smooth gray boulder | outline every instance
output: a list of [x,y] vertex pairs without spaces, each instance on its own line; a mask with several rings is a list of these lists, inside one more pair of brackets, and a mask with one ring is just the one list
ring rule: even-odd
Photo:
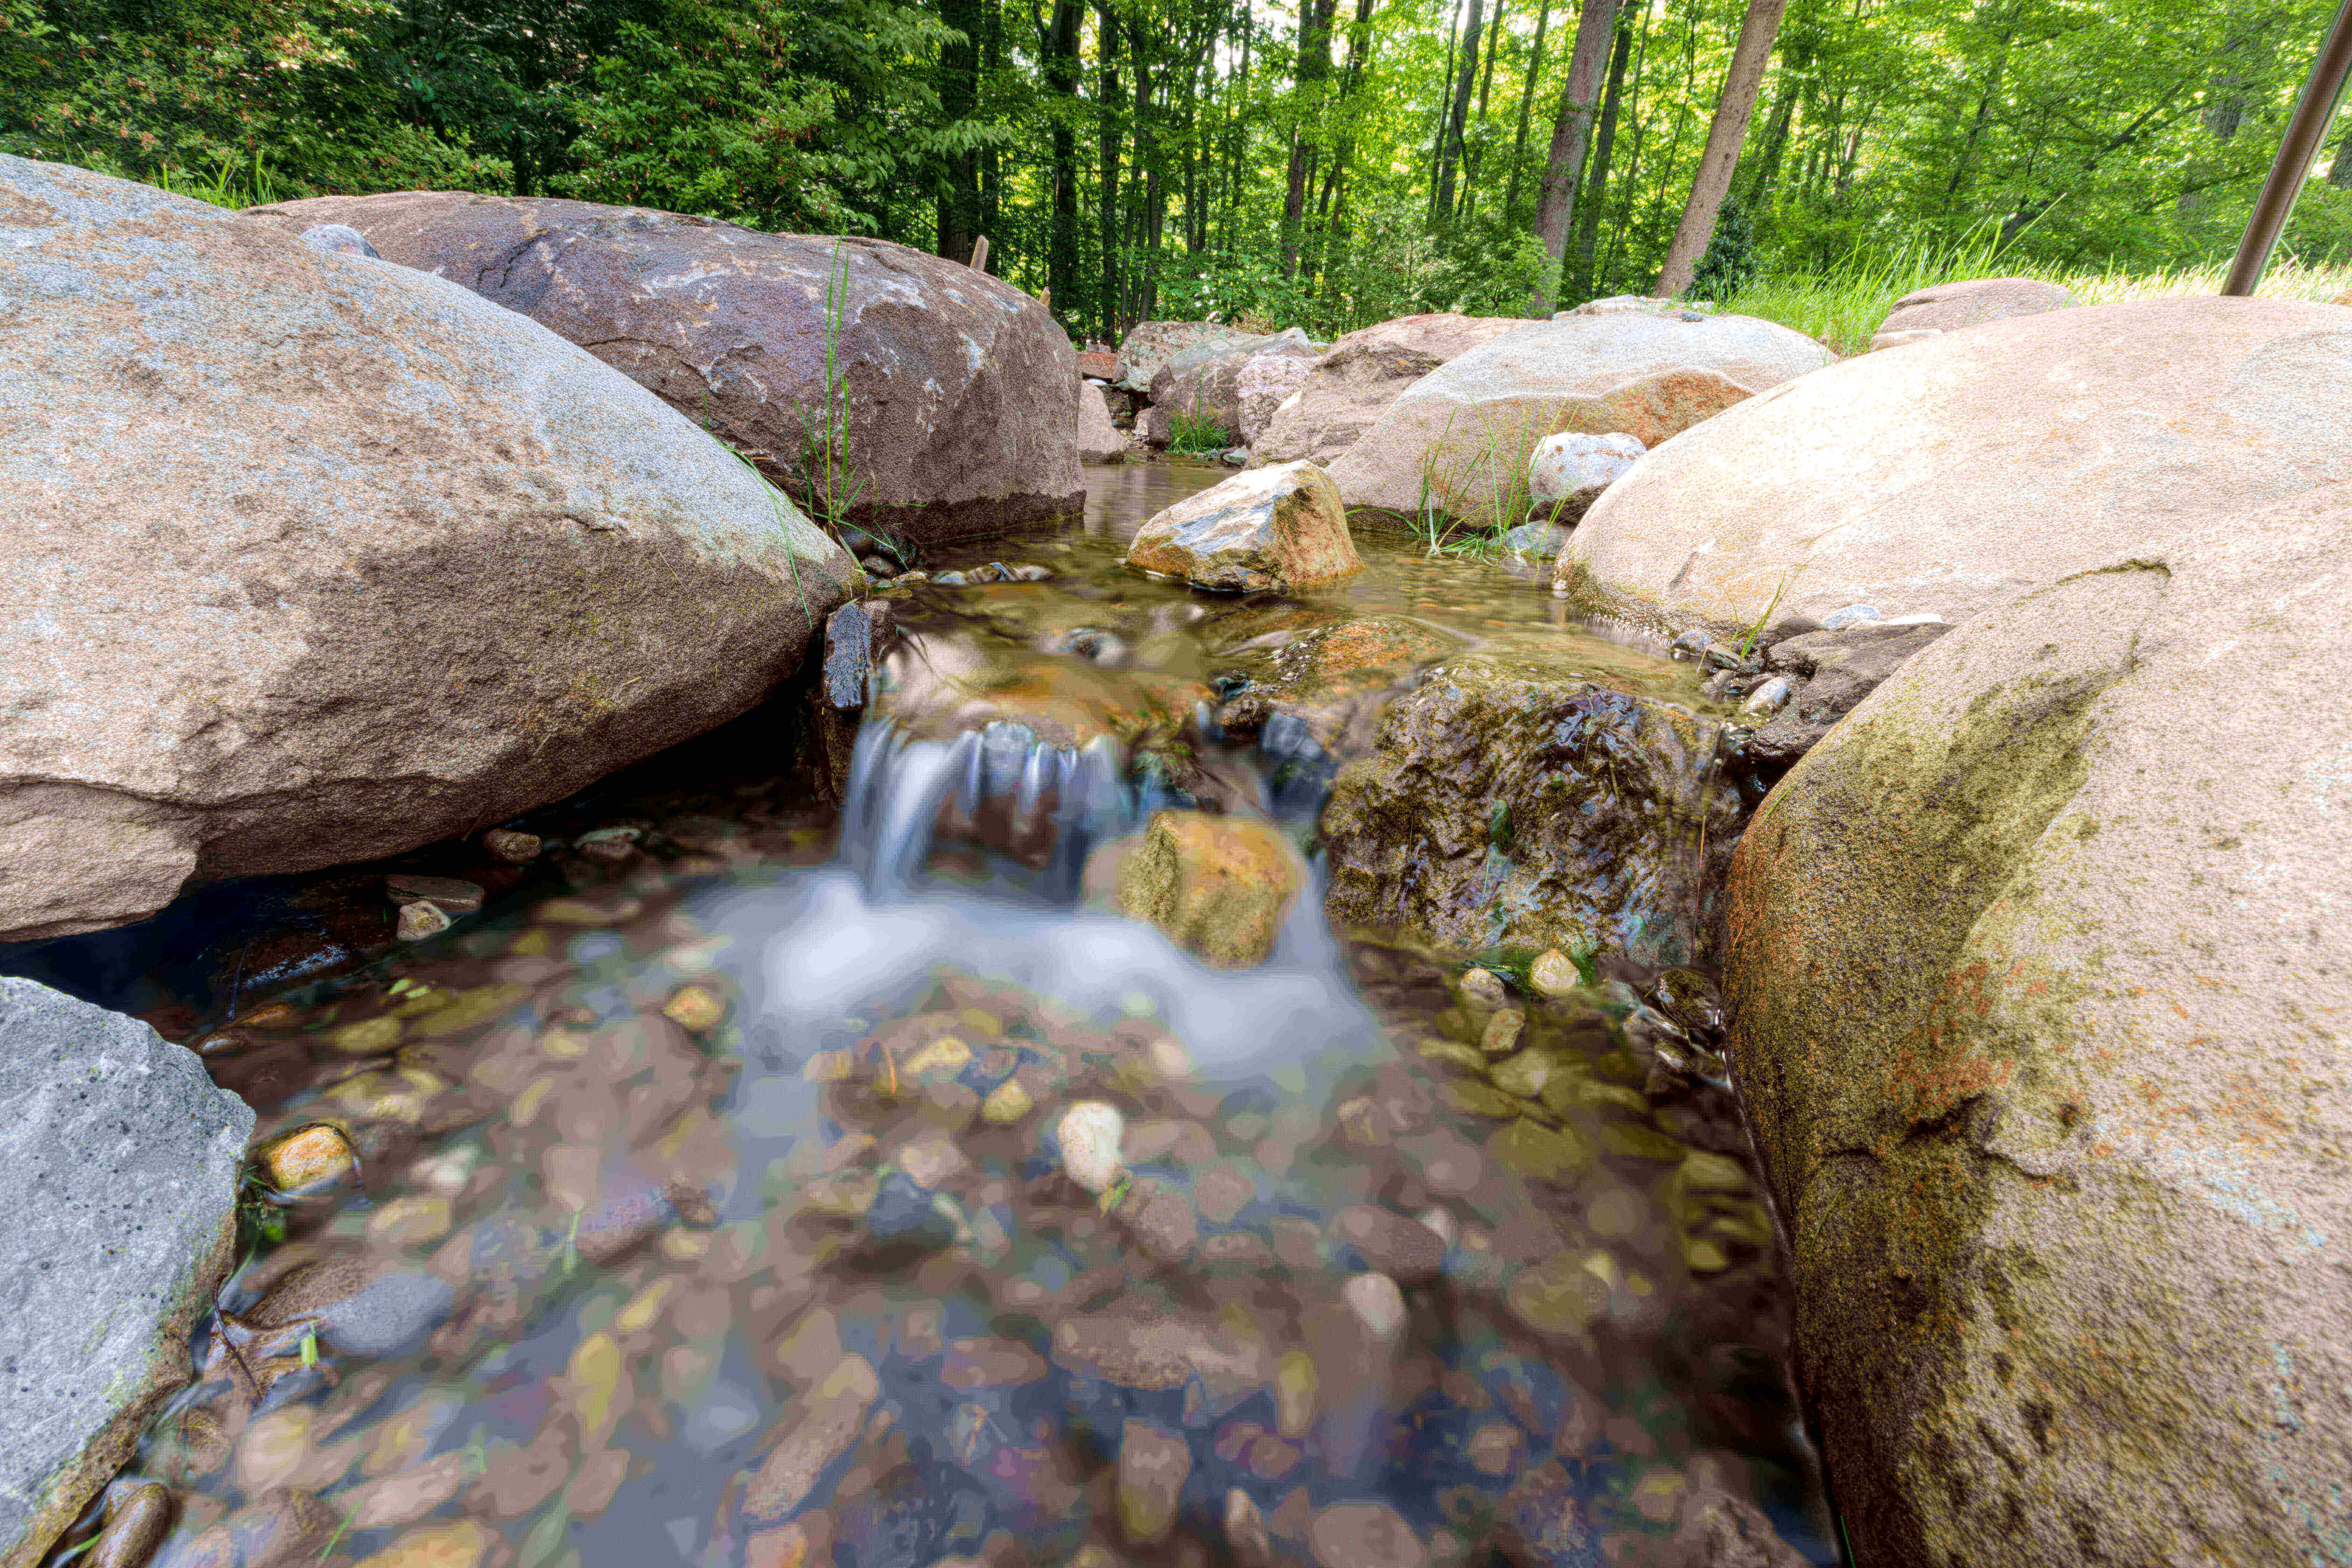
[[140,1022],[22,979],[0,979],[0,1191],[7,1194],[11,1218],[0,1230],[0,1568],[29,1568],[127,1460],[144,1421],[192,1375],[187,1339],[231,1261],[239,1174],[255,1113],[211,1082],[196,1057]]
[[0,548],[10,579],[0,626],[0,941],[34,941],[152,915],[194,879],[294,872],[383,856],[506,819],[743,712],[794,668],[856,570],[847,554],[722,445],[625,375],[535,322],[427,273],[307,246],[295,233],[155,189],[79,169],[0,156]]

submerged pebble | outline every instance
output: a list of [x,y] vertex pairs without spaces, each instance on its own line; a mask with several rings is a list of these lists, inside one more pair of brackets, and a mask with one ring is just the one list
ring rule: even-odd
[[1099,1101],[1083,1101],[1069,1108],[1055,1127],[1064,1170],[1075,1183],[1090,1193],[1102,1194],[1109,1188],[1122,1169],[1125,1121],[1118,1109]]

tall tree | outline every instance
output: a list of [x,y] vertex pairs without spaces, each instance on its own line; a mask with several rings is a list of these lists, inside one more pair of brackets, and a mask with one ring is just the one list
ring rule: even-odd
[[[1048,250],[1048,292],[1074,320],[1079,304],[1079,237],[1076,125],[1079,114],[1077,91],[1080,33],[1086,11],[1085,0],[1056,0],[1040,40],[1041,62],[1049,94],[1052,217]],[[1116,331],[1111,322],[1103,322],[1105,331]]]
[[1542,0],[1519,105],[1506,195],[1504,218],[1507,223],[1515,221],[1519,185],[1531,110],[1541,71],[1551,0]]
[[1323,92],[1332,71],[1331,26],[1338,0],[1304,0],[1299,12],[1297,60],[1293,121],[1282,226],[1282,276],[1287,279],[1297,272],[1306,195],[1318,145]]
[[1582,0],[1577,34],[1540,189],[1534,229],[1543,252],[1543,274],[1528,304],[1530,316],[1549,315],[1556,303],[1568,232],[1584,163],[1588,136],[1594,118],[1601,73],[1614,31],[1621,0]]
[[1575,269],[1572,279],[1576,295],[1589,297],[1598,292],[1594,257],[1601,214],[1607,198],[1623,85],[1636,30],[1632,16],[1621,16],[1601,113],[1592,163],[1579,202]]
[[[941,20],[954,32],[941,44],[938,88],[942,122],[950,128],[964,129],[978,116],[984,18],[982,0],[940,0]],[[981,230],[981,148],[967,138],[958,137],[941,154],[937,201],[937,254],[958,260],[969,260]]]
[[1484,0],[1469,0],[1459,66],[1441,147],[1434,205],[1435,216],[1441,222],[1450,217],[1453,212],[1455,173],[1462,153],[1469,105],[1477,66],[1481,37]]
[[1654,293],[1669,299],[1687,288],[1712,233],[1724,196],[1727,192],[1788,0],[1749,0],[1682,219],[1667,251]]
[[1104,337],[1116,342],[1127,325],[1121,287],[1121,250],[1119,184],[1122,100],[1118,67],[1118,29],[1110,0],[1096,0],[1097,74],[1095,105],[1097,118],[1099,185],[1097,210],[1100,280],[1097,312]]

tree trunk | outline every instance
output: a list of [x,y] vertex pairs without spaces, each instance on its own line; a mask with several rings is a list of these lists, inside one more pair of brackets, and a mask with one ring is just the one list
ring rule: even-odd
[[2352,189],[2352,124],[2348,122],[2330,166],[2327,179],[2329,185],[2341,189]]
[[1582,299],[1598,294],[1593,263],[1601,219],[1607,195],[1624,80],[1636,29],[1629,17],[1621,17],[1609,70],[1608,81],[1601,111],[1591,169],[1579,201],[1574,292]]
[[[941,120],[950,125],[972,119],[977,114],[983,22],[982,0],[940,0],[940,19],[957,34],[940,48],[938,89]],[[980,234],[980,157],[977,150],[950,152],[941,159],[937,198],[937,255],[961,260],[970,257]]]
[[1601,76],[1615,29],[1620,0],[1583,0],[1576,38],[1538,197],[1534,231],[1544,251],[1543,276],[1529,302],[1529,315],[1539,319],[1549,314],[1555,307],[1569,226],[1571,219]]
[[1481,36],[1484,0],[1469,0],[1468,16],[1464,36],[1463,49],[1446,131],[1441,152],[1435,212],[1440,222],[1452,218],[1456,168],[1461,157],[1469,104],[1476,70]]
[[1639,184],[1647,126],[1640,113],[1643,86],[1645,79],[1647,43],[1651,34],[1652,13],[1646,5],[1641,8],[1637,37],[1628,75],[1631,85],[1626,95],[1624,114],[1631,127],[1631,143],[1625,174],[1616,182],[1620,193],[1615,205],[1616,220],[1610,226],[1610,242],[1593,279],[1595,290],[1617,279],[1620,247],[1630,224]]
[[1515,220],[1517,200],[1524,161],[1524,153],[1533,101],[1542,65],[1550,0],[1542,0],[1519,109],[1504,205],[1503,221],[1507,224]]
[[1098,310],[1107,340],[1117,342],[1126,325],[1120,289],[1119,154],[1121,130],[1119,120],[1120,90],[1116,44],[1118,28],[1110,0],[1097,0],[1098,71],[1096,94],[1098,174],[1097,216],[1100,268]]
[[1669,247],[1654,294],[1669,299],[1687,288],[1711,236],[1723,198],[1727,193],[1788,0],[1749,0],[1743,23],[1682,220]]
[[[1084,0],[1055,0],[1050,23],[1041,42],[1044,72],[1050,93],[1066,100],[1066,113],[1053,117],[1051,137],[1053,163],[1052,223],[1047,258],[1048,292],[1058,300],[1064,316],[1076,320],[1079,299],[1079,231],[1075,138],[1072,122],[1076,111],[1079,34],[1085,13]],[[1107,321],[1101,324],[1106,333],[1115,333],[1115,326]]]
[[1448,112],[1450,106],[1450,85],[1454,79],[1455,61],[1457,58],[1463,0],[1454,0],[1453,18],[1447,36],[1446,63],[1440,80],[1441,91],[1431,147],[1428,221],[1433,225],[1436,219],[1438,171],[1444,158]]

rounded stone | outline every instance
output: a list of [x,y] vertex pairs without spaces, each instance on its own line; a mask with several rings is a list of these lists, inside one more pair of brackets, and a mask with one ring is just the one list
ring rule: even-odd
[[1070,1106],[1055,1127],[1064,1171],[1078,1186],[1098,1194],[1108,1190],[1123,1168],[1124,1116],[1106,1102],[1088,1100]]

